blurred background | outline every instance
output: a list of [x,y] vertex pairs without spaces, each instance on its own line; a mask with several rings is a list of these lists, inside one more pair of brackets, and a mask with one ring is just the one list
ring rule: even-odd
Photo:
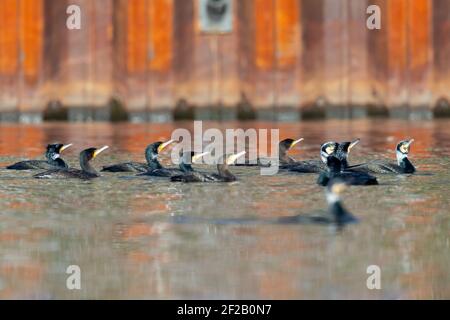
[[[403,118],[430,118],[449,115],[450,55],[450,0],[134,0],[0,0],[0,121],[38,122],[42,120],[60,120],[83,121],[93,120],[168,121],[175,119],[247,120],[252,119],[293,121],[311,118],[353,118],[371,116],[391,116]],[[369,30],[366,25],[368,5],[378,5],[381,10],[381,30]],[[74,4],[81,8],[81,29],[68,30],[66,23],[68,18],[67,7]]]

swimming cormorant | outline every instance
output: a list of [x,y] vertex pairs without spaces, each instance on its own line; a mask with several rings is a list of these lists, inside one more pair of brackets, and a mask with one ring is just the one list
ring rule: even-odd
[[345,166],[345,161],[342,161],[342,159],[338,159],[335,155],[332,155],[327,158],[327,170],[321,172],[318,178],[317,183],[322,186],[328,185],[329,181],[335,178],[339,178],[349,185],[377,185],[378,183],[377,178],[367,173],[363,172],[358,172],[348,171]]
[[145,152],[145,157],[148,163],[130,162],[122,163],[108,166],[104,166],[101,171],[104,172],[141,172],[145,173],[146,172],[153,167],[158,167],[156,158],[159,153],[169,145],[176,141],[174,140],[170,140],[166,142],[156,142],[151,144],[146,147]]
[[45,156],[47,160],[33,160],[21,161],[7,167],[5,169],[16,170],[30,170],[41,169],[64,168],[68,168],[68,166],[64,160],[60,157],[60,153],[71,146],[73,144],[62,145],[64,144],[48,144],[46,151]]
[[414,166],[411,162],[408,157],[410,149],[410,145],[414,142],[414,139],[400,141],[397,145],[396,150],[397,163],[391,161],[383,160],[376,160],[368,162],[367,163],[353,166],[349,166],[348,170],[353,171],[371,173],[379,173],[383,174],[387,173],[404,174],[413,174],[416,170]]
[[188,183],[195,182],[230,182],[238,180],[229,170],[228,166],[234,163],[239,157],[243,156],[247,152],[243,151],[236,154],[232,154],[223,156],[221,161],[217,165],[218,173],[204,173],[195,171],[189,172],[171,177],[171,181],[176,182],[184,182]]
[[100,153],[108,148],[108,146],[105,146],[99,149],[95,148],[89,148],[82,151],[79,158],[81,170],[73,168],[53,169],[37,174],[32,177],[42,179],[65,179],[69,178],[88,179],[96,178],[100,176],[96,170],[91,166],[89,162],[96,157]]

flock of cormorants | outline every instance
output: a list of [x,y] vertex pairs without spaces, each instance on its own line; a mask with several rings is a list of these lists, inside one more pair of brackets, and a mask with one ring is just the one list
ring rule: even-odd
[[[301,161],[294,159],[288,155],[288,151],[304,139],[284,139],[279,144],[279,154],[278,165],[281,171],[297,173],[319,173],[317,184],[326,187],[326,198],[329,206],[328,210],[329,216],[308,216],[302,215],[277,219],[277,223],[332,223],[343,224],[357,221],[342,205],[340,195],[346,185],[377,185],[379,180],[372,174],[411,174],[415,172],[415,168],[408,158],[411,144],[413,139],[400,141],[397,145],[396,150],[397,161],[377,160],[351,166],[348,161],[350,150],[359,143],[359,139],[349,142],[336,142],[332,141],[322,144],[320,151],[320,160],[305,160]],[[217,173],[213,173],[194,170],[192,165],[209,152],[200,153],[188,152],[180,153],[180,161],[179,168],[165,168],[158,160],[158,155],[168,146],[177,141],[170,140],[165,142],[155,142],[147,146],[145,153],[146,163],[130,162],[116,164],[103,167],[102,172],[135,172],[139,176],[169,177],[170,181],[187,183],[200,182],[230,182],[238,180],[235,176],[228,167],[247,152],[244,151],[234,154],[224,155],[217,165]],[[86,149],[81,152],[79,158],[81,169],[70,168],[61,157],[61,153],[73,144],[49,144],[45,153],[46,160],[37,160],[21,161],[7,167],[12,170],[33,170],[42,169],[47,170],[36,174],[32,177],[39,179],[66,178],[91,179],[101,176],[89,163],[108,147]],[[241,166],[269,166],[274,164],[258,158],[256,164],[251,164],[246,160],[244,164],[235,164]]]

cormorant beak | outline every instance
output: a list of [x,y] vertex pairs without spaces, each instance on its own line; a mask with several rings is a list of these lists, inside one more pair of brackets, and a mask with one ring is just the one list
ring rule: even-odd
[[351,142],[348,148],[348,152],[350,152],[350,150],[360,142],[360,139],[359,138]]
[[410,139],[406,144],[406,145],[408,148],[408,150],[410,146],[415,140],[414,139]]
[[109,146],[104,146],[101,148],[96,150],[93,154],[93,158],[96,158],[96,156],[105,150],[109,148]]
[[194,163],[200,159],[204,156],[208,154],[210,154],[210,152],[208,151],[206,152],[202,152],[204,153],[197,154],[192,157],[191,162]]
[[61,152],[70,147],[74,144],[71,143],[70,144],[64,145],[60,148],[59,152]]
[[303,138],[301,138],[292,142],[289,148],[291,149],[292,148],[297,144],[305,139]]
[[177,141],[172,139],[159,145],[159,147],[157,149],[158,153],[159,153],[169,145],[173,143],[174,142],[175,142]]
[[240,152],[236,154],[231,155],[227,158],[226,163],[228,165],[233,164],[239,157],[243,156],[246,152],[247,151],[244,151]]
[[401,143],[400,148],[400,152],[402,152],[404,154],[408,154],[410,149],[410,145],[411,145],[413,141],[414,143],[414,139],[409,139],[411,140],[406,141],[403,143]]

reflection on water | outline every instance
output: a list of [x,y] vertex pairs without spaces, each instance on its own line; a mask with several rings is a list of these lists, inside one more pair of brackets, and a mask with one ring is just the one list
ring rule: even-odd
[[[306,139],[291,154],[299,159],[318,158],[318,145],[327,140],[346,140],[359,137],[363,140],[350,156],[352,162],[383,156],[395,159],[394,148],[397,141],[409,137],[417,139],[412,148],[412,159],[422,173],[414,176],[379,176],[380,186],[350,188],[344,193],[345,206],[362,221],[337,234],[326,227],[302,225],[187,223],[173,223],[173,216],[182,215],[212,219],[273,218],[322,210],[325,206],[322,189],[315,185],[316,175],[283,174],[261,177],[257,168],[231,168],[240,178],[239,182],[230,184],[175,184],[163,179],[127,178],[127,174],[106,174],[94,181],[43,181],[30,178],[32,172],[17,172],[0,169],[0,298],[252,298],[296,299],[301,298],[450,298],[449,210],[450,121],[408,122],[379,120],[291,123],[207,123],[203,127],[236,128],[280,128],[280,138],[301,137]],[[169,124],[47,124],[34,126],[0,125],[0,167],[25,158],[40,158],[45,144],[56,141],[75,144],[63,156],[70,164],[78,167],[78,152],[85,147],[107,145],[112,147],[93,162],[96,167],[123,160],[143,161],[143,150],[149,142],[169,138],[172,130],[178,127],[193,128],[192,123]],[[66,290],[66,267],[73,264],[79,265],[82,273],[82,291]],[[380,265],[382,273],[382,290],[367,290],[367,266]]]

